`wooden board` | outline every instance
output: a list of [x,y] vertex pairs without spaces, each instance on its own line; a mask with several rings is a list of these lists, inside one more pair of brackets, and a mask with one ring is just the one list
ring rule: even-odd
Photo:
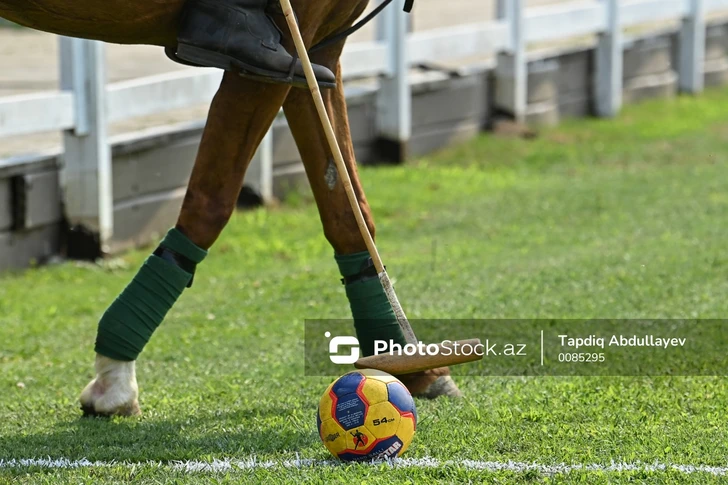
[[32,229],[59,222],[62,218],[61,203],[61,197],[59,181],[59,173],[55,170],[28,174],[23,176],[23,182],[22,186],[26,192],[20,196],[25,197],[24,212],[21,218],[24,229]]
[[40,227],[28,231],[8,232],[0,232],[0,270],[25,268],[35,263],[44,263],[49,258],[57,254],[60,247],[60,227],[58,223],[46,226]]
[[4,179],[0,179],[0,231],[7,231],[11,226],[13,221],[12,212],[11,183],[9,178]]
[[111,253],[117,253],[124,250],[141,247],[156,245],[164,235],[176,222],[184,198],[185,188],[150,195],[130,200],[114,206],[114,233],[110,246]]

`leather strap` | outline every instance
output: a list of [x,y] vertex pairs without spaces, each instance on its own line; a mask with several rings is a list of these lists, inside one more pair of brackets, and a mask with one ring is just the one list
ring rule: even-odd
[[372,258],[370,257],[365,262],[362,266],[360,272],[354,275],[348,276],[341,279],[342,284],[347,285],[351,283],[362,281],[366,281],[374,278],[378,278],[379,276],[374,265]]
[[[348,29],[342,32],[322,41],[309,49],[309,53],[312,53],[316,51],[340,41],[345,38],[351,35],[360,29],[374,18],[390,4],[393,0],[385,0],[362,20]],[[410,13],[414,4],[414,0],[405,0],[404,12]]]
[[160,245],[153,253],[156,256],[177,266],[193,276],[187,286],[189,289],[192,285],[197,265],[192,261],[184,256],[170,249]]

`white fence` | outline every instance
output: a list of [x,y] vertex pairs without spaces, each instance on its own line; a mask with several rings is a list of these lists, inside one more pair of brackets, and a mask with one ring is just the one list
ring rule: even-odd
[[[523,0],[499,0],[499,20],[407,34],[408,20],[398,1],[387,8],[378,20],[378,41],[347,44],[341,63],[346,78],[377,77],[380,82],[377,124],[380,137],[405,144],[411,134],[411,94],[408,73],[411,66],[468,57],[494,55],[511,69],[514,83],[510,105],[516,119],[523,119],[526,112],[527,86],[526,45],[588,35],[598,35],[595,83],[598,116],[614,116],[621,107],[622,79],[622,33],[624,29],[647,23],[665,20],[681,20],[679,74],[682,92],[694,93],[702,91],[706,14],[728,8],[728,0],[600,0],[576,1],[526,9]],[[100,235],[102,243],[109,240],[113,232],[113,208],[111,158],[107,132],[108,123],[209,102],[218,88],[222,75],[220,71],[193,69],[106,85],[103,43],[61,37],[61,84],[60,91],[0,98],[0,138],[47,131],[64,131],[64,158],[62,180],[66,216],[71,224],[82,224]],[[259,149],[264,198],[271,196],[272,146],[269,134]]]

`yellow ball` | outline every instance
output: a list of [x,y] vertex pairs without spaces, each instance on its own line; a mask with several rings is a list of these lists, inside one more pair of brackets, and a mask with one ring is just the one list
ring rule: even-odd
[[411,443],[416,430],[417,414],[414,401],[409,391],[397,378],[380,371],[366,369],[351,372],[339,378],[328,387],[321,397],[317,414],[319,434],[326,448],[336,457],[344,461],[365,461],[399,457],[404,453]]

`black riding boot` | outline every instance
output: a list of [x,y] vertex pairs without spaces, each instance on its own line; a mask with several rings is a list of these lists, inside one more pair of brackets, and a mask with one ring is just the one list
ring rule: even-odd
[[[212,67],[236,72],[245,77],[261,81],[293,85],[299,87],[308,87],[300,60],[290,55],[280,43],[282,34],[274,22],[265,12],[268,0],[187,0],[181,20],[176,51],[167,48],[167,55],[176,62],[201,67]],[[323,88],[336,87],[336,76],[326,67],[314,64],[313,68],[319,85]]]

